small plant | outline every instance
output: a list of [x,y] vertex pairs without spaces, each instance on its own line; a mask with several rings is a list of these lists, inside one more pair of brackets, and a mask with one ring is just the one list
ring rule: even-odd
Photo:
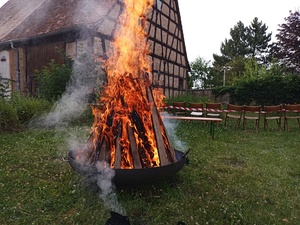
[[52,104],[48,101],[44,99],[40,99],[31,97],[22,96],[18,93],[13,93],[9,99],[0,98],[0,112],[1,130],[15,130],[25,126],[35,117],[40,115],[46,112],[50,111]]
[[71,59],[69,59],[66,64],[61,64],[63,65],[56,64],[54,60],[50,60],[52,61],[45,67],[41,70],[37,70],[36,69],[35,74],[37,78],[38,87],[37,92],[39,97],[45,99],[49,101],[55,101],[59,99],[64,92],[66,88],[67,84],[70,79],[72,72],[72,64],[70,60]]
[[0,98],[5,98],[9,96],[9,80],[5,78],[2,77],[0,73]]
[[0,130],[5,130],[17,128],[18,122],[17,112],[15,108],[13,106],[10,101],[5,99],[5,98],[0,97]]

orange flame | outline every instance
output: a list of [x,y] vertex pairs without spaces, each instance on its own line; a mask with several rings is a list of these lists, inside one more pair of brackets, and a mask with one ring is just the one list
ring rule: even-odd
[[[125,169],[133,168],[133,159],[130,153],[131,144],[129,140],[127,129],[134,129],[133,137],[137,146],[136,147],[141,155],[143,167],[155,167],[160,166],[160,160],[152,124],[151,111],[153,102],[148,102],[146,89],[150,87],[151,73],[151,62],[149,56],[146,28],[146,16],[151,8],[154,0],[142,0],[138,1],[132,0],[124,0],[125,9],[120,17],[120,26],[118,31],[112,44],[112,51],[110,56],[105,65],[108,81],[100,100],[105,106],[103,110],[93,109],[93,113],[95,117],[93,128],[94,149],[97,149],[98,139],[105,140],[110,149],[110,167],[115,168],[118,162],[116,160],[118,152],[121,151],[121,161],[119,167]],[[163,98],[157,96],[163,96],[162,92],[154,92],[154,101],[159,106]],[[121,145],[121,150],[117,148]]]

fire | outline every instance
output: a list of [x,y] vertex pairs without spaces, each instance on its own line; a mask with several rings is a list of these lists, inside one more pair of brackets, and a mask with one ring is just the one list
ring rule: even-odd
[[[174,162],[175,157],[170,146],[160,116],[154,113],[157,112],[156,106],[160,105],[164,96],[161,91],[152,92],[150,85],[151,75],[151,62],[149,57],[146,27],[146,16],[153,4],[153,0],[124,0],[125,9],[120,17],[120,28],[112,45],[112,51],[110,57],[105,63],[105,67],[108,81],[100,98],[100,104],[104,105],[103,109],[93,108],[94,120],[91,133],[92,144],[88,142],[85,150],[92,146],[93,152],[86,151],[85,157],[93,156],[93,161],[97,160],[100,156],[110,162],[110,167],[124,169],[157,167],[166,164]],[[158,148],[162,148],[166,151],[160,153]],[[107,149],[109,149],[109,153],[103,157]],[[159,133],[155,131],[155,127],[160,129]]]

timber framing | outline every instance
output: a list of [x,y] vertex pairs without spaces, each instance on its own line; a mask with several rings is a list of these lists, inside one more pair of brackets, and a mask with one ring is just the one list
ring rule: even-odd
[[[75,60],[79,53],[78,46],[83,44],[89,51],[105,60],[110,49],[110,45],[114,38],[114,33],[118,26],[118,18],[122,11],[123,5],[122,0],[98,0],[96,6],[85,6],[82,2],[89,2],[91,1],[73,0],[64,0],[64,2],[57,0],[9,0],[0,10],[0,26],[4,28],[0,32],[0,55],[10,56],[7,61],[6,70],[1,70],[0,64],[0,73],[14,81],[11,86],[11,91],[14,91],[19,86],[21,93],[35,95],[34,77],[33,70],[40,69],[53,59],[57,62],[63,63],[62,58],[52,50],[58,46]],[[149,57],[151,57],[153,78],[152,83],[153,88],[162,88],[166,97],[173,97],[187,92],[187,77],[190,70],[185,45],[178,0],[154,0],[155,3],[147,18],[147,28],[150,51]],[[15,85],[17,81],[15,71],[20,67],[20,85]],[[82,11],[86,7],[89,12]],[[17,8],[18,4],[23,7]],[[34,58],[35,54],[39,58]]]

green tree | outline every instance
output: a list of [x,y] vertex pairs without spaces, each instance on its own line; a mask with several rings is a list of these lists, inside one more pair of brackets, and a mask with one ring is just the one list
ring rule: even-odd
[[225,41],[221,43],[220,51],[222,55],[213,54],[214,61],[213,64],[214,70],[214,74],[221,79],[220,83],[224,85],[230,83],[235,77],[243,72],[243,61],[241,64],[241,58],[243,59],[249,52],[247,38],[247,32],[248,34],[247,28],[240,20],[234,27],[230,29],[230,33],[231,39],[225,39]]
[[284,20],[287,22],[280,25],[278,30],[279,32],[276,36],[277,42],[272,44],[272,56],[278,60],[280,65],[287,68],[288,72],[296,73],[300,73],[300,12],[295,10],[294,14],[291,10],[290,15]]
[[263,64],[267,64],[268,62],[269,47],[270,47],[269,43],[271,40],[272,33],[267,33],[267,31],[268,27],[261,21],[259,22],[257,17],[255,17],[248,28],[247,41],[248,39],[250,57],[255,58],[259,63]]
[[205,61],[203,58],[199,57],[195,59],[195,61],[191,63],[191,71],[189,75],[189,88],[193,87],[200,88],[207,88],[208,86],[208,82],[210,70],[211,68],[209,64],[210,64],[210,61]]
[[213,61],[213,66],[220,69],[227,65],[227,64],[235,58],[239,56],[244,56],[248,54],[248,48],[247,50],[248,45],[247,38],[247,29],[241,21],[240,21],[234,26],[235,27],[230,29],[230,34],[231,38],[229,39],[225,39],[225,41],[221,43],[221,45],[220,49],[221,55],[213,54],[214,62]]
[[268,28],[261,20],[260,22],[256,16],[247,28],[240,20],[233,28],[230,29],[230,34],[231,38],[224,41],[221,45],[220,49],[221,55],[213,54],[214,61],[213,64],[214,68],[219,72],[219,77],[223,76],[223,80],[226,72],[226,83],[229,83],[235,79],[241,77],[245,69],[244,63],[247,58],[253,58],[261,64],[266,64],[269,57],[267,57],[269,50],[269,43],[271,39],[271,33],[267,33]]

